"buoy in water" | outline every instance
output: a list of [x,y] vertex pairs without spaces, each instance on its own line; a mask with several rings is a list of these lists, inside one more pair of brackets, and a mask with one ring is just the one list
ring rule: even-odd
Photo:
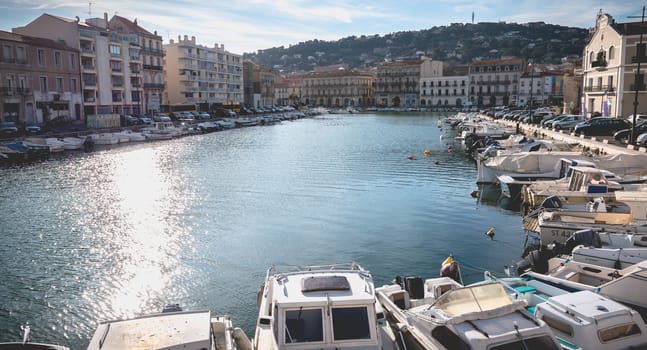
[[424,151],[425,156],[426,155],[427,156],[431,155],[431,150],[427,149]]
[[441,163],[440,162],[439,160],[435,160],[434,163],[435,164],[437,165]]
[[493,240],[493,238],[495,234],[494,227],[491,227],[485,234],[488,236]]
[[413,155],[409,155],[407,158],[410,160],[414,160],[415,159]]
[[478,196],[479,192],[478,190],[474,190],[470,193],[471,197],[476,198]]
[[444,135],[440,135],[440,139],[441,141],[444,140]]

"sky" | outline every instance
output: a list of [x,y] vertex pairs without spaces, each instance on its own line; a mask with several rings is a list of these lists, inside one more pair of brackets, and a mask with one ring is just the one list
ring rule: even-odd
[[455,23],[470,23],[474,12],[474,22],[496,22],[500,21],[522,23],[541,21],[548,23],[583,28],[594,27],[596,15],[601,9],[621,23],[641,20],[629,16],[641,16],[644,3],[634,0],[601,1],[591,0],[471,0],[279,0],[182,0],[178,1],[162,0],[94,0],[90,2],[78,2],[66,0],[1,0],[0,5],[0,30],[9,31],[15,27],[24,26],[44,13],[70,18],[78,16],[83,20],[93,17],[102,17],[106,11],[109,18],[116,14],[131,20],[137,19],[139,25],[162,36],[165,44],[181,35],[195,36],[198,44],[212,47],[216,44],[224,44],[227,51],[239,54],[255,52],[260,49],[292,45],[315,39],[331,41],[354,35],[383,35],[396,32],[418,30]]

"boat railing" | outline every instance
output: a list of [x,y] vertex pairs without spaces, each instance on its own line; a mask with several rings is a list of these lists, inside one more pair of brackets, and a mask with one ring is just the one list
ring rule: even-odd
[[300,265],[273,265],[268,269],[266,279],[273,275],[288,275],[297,273],[310,272],[320,272],[343,271],[353,271],[368,272],[363,269],[360,265],[354,262],[349,263],[334,264],[320,265],[308,265],[304,266]]

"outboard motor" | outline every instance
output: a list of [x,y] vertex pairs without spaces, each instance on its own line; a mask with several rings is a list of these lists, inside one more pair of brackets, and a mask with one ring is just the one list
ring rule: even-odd
[[551,196],[547,198],[541,203],[540,207],[547,209],[557,209],[562,208],[562,204],[560,199],[556,196]]
[[601,240],[599,234],[590,229],[585,229],[578,231],[574,232],[566,241],[564,245],[564,253],[569,254],[572,252],[573,248],[579,245],[589,246],[597,248],[602,248]]
[[553,252],[548,250],[533,250],[528,253],[528,255],[516,264],[517,269],[517,273],[520,275],[526,272],[531,271],[543,274],[548,271],[548,260],[554,256]]
[[405,281],[405,289],[409,294],[410,298],[415,299],[424,299],[424,287],[422,278],[418,276],[415,277],[406,277],[404,283]]

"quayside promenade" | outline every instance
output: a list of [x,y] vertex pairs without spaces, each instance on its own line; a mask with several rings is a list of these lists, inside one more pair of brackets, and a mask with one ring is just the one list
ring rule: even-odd
[[604,154],[643,154],[647,153],[647,148],[621,144],[610,137],[588,137],[582,136],[563,130],[554,130],[546,127],[525,123],[519,123],[512,121],[491,118],[487,116],[483,115],[481,117],[489,119],[495,122],[508,127],[519,127],[520,131],[527,135],[531,135],[534,137],[549,138],[558,141],[570,143],[577,143],[593,151],[598,151]]

